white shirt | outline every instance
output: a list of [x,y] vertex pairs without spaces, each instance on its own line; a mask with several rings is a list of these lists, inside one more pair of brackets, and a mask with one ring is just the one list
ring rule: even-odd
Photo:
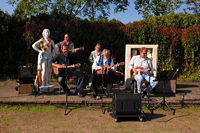
[[151,59],[147,57],[145,58],[141,58],[140,55],[137,55],[132,57],[128,67],[129,67],[129,69],[135,68],[138,67],[142,67],[143,70],[150,68],[148,69],[153,70],[153,67]]

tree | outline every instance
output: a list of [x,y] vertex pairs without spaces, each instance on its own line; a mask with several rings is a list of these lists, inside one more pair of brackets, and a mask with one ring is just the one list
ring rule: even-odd
[[174,11],[179,8],[180,8],[180,7],[182,3],[182,1],[180,0],[137,0],[133,3],[135,3],[135,9],[138,10],[138,13],[143,15],[144,18],[148,18],[154,16],[158,16],[165,15],[169,14],[169,13]]
[[114,7],[114,11],[115,13],[127,10],[127,8],[126,8],[129,4],[128,0],[7,0],[8,3],[13,5],[17,5],[16,8],[16,12],[20,14],[23,17],[28,17],[37,15],[41,13],[49,13],[53,11],[56,12],[60,13],[64,13],[72,18],[80,16],[81,17],[92,19],[97,18],[107,18],[109,15],[111,8]]
[[200,12],[200,0],[188,0],[184,2],[188,5],[192,5],[191,6],[186,8],[186,9],[183,10],[187,11],[185,10],[193,11],[194,14],[199,14]]

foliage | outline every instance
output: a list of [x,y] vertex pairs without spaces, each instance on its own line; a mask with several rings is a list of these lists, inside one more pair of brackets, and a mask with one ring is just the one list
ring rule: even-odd
[[158,44],[159,46],[158,57],[158,66],[159,70],[165,69],[169,69],[180,68],[181,66],[181,57],[183,53],[181,46],[180,40],[181,34],[181,30],[177,28],[172,28],[161,25],[154,24],[147,21],[141,21],[139,22],[134,22],[126,25],[126,31],[127,35],[129,38],[129,44]]
[[186,8],[186,9],[183,10],[187,11],[193,11],[194,14],[199,14],[200,12],[200,0],[186,0],[186,4],[188,5],[192,5],[191,6]]
[[197,71],[199,67],[200,63],[200,55],[199,51],[200,47],[200,29],[200,25],[195,25],[193,26],[192,26],[183,30],[182,37],[182,42],[184,49],[184,64],[183,64],[185,68],[184,70],[184,74],[187,76],[189,76]]
[[52,12],[64,13],[72,18],[78,17],[89,18],[107,18],[109,15],[112,6],[113,8],[114,6],[114,12],[120,12],[126,10],[126,8],[129,4],[128,0],[55,0],[57,1],[51,0],[8,0],[8,3],[14,5],[16,4],[17,6],[16,10],[16,14],[20,14],[24,18],[38,15],[39,14],[46,13],[50,14]]
[[146,0],[137,0],[133,3],[135,4],[135,9],[138,10],[138,13],[143,15],[144,18],[148,18],[154,16],[160,16],[168,14],[171,12],[173,12],[177,9],[180,8],[182,1],[180,0],[150,0],[152,1]]
[[183,29],[194,25],[196,24],[200,24],[200,16],[198,14],[190,15],[192,14],[182,13],[177,14],[173,13],[169,13],[171,14],[160,16],[156,16],[148,18],[149,19],[141,20],[142,21],[148,21],[155,24],[164,25],[168,27],[171,27]]
[[26,53],[26,48],[24,40],[21,35],[22,35],[24,30],[22,26],[26,23],[24,21],[17,17],[13,17],[7,14],[5,14],[1,13],[0,16],[2,18],[0,23],[2,31],[1,30],[0,36],[2,39],[2,41],[0,43],[1,50],[0,55],[0,61],[1,65],[0,70],[0,74],[6,73],[8,75],[6,76],[12,77],[12,75],[16,75],[18,73],[12,73],[17,70],[17,65],[18,67],[20,63],[23,62],[24,58],[23,58]]

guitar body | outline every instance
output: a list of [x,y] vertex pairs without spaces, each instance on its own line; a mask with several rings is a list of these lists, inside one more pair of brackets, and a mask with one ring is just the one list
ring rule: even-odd
[[38,86],[41,86],[42,84],[42,69],[38,69]]
[[[110,68],[112,67],[108,65],[104,65],[106,66],[103,66],[103,70],[97,70],[97,74],[104,74],[108,72],[109,72],[109,68]],[[117,65],[121,66],[119,65],[124,65],[125,63],[126,62],[122,62],[115,64]]]
[[109,65],[105,65],[104,67],[103,65],[103,70],[97,70],[97,74],[104,74],[109,71],[107,70],[111,67]]

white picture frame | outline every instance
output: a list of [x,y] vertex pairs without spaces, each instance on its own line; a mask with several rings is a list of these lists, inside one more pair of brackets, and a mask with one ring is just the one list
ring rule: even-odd
[[152,50],[152,62],[154,70],[154,76],[158,75],[157,74],[157,70],[158,58],[158,45],[154,44],[126,44],[125,49],[125,82],[127,78],[131,78],[131,72],[129,68],[128,67],[128,66],[133,55],[137,53],[138,54],[140,54],[136,52],[136,49],[138,49],[142,47],[146,47],[148,49]]

